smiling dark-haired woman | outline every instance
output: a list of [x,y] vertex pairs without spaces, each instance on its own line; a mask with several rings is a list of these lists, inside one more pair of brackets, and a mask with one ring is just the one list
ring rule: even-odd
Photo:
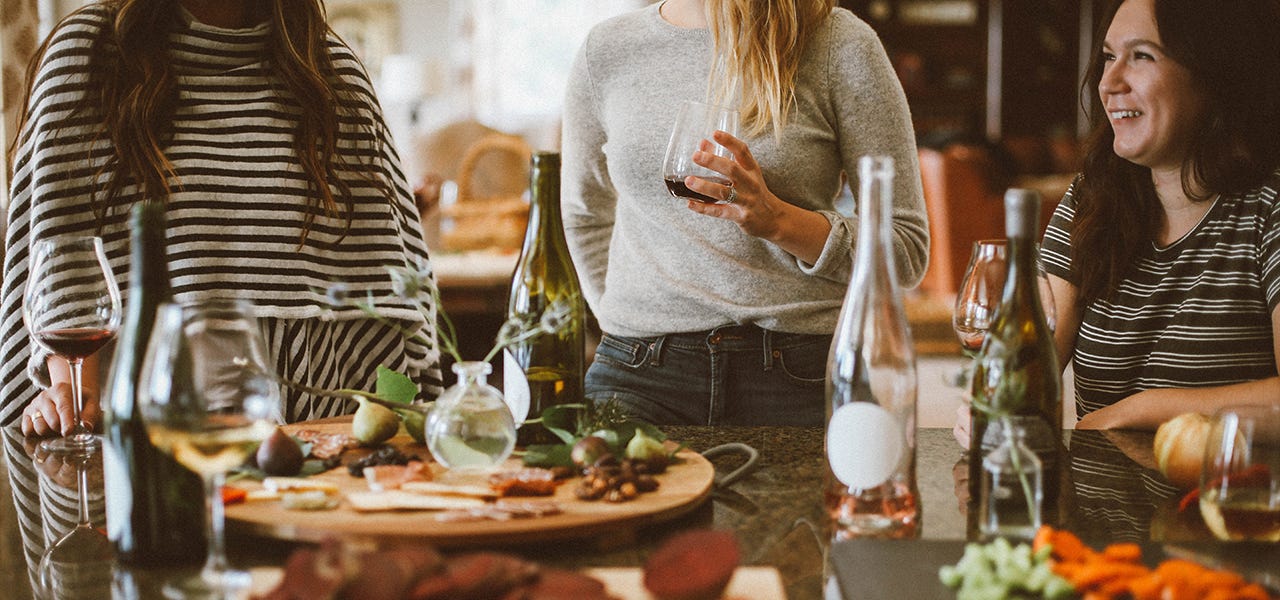
[[[128,207],[142,199],[165,202],[168,221],[168,255],[173,295],[177,301],[233,296],[253,302],[281,375],[313,387],[370,389],[380,363],[415,377],[429,395],[441,388],[432,308],[423,314],[408,300],[389,300],[378,310],[421,337],[411,341],[353,308],[331,309],[322,290],[338,281],[359,296],[392,297],[386,265],[426,270],[428,262],[415,207],[365,71],[350,49],[329,30],[320,0],[103,0],[76,11],[56,26],[33,62],[21,129],[13,151],[12,197],[0,307],[0,423],[12,423],[21,414],[24,433],[42,435],[69,430],[70,401],[61,364],[34,352],[20,315],[30,247],[51,236],[102,235],[114,273],[128,278]],[[343,412],[340,401],[284,390],[283,416],[290,421]],[[431,307],[431,285],[416,298]],[[91,397],[85,415],[100,414]]]
[[1280,318],[1280,52],[1280,4],[1275,0],[1243,0],[1223,3],[1194,0],[1125,0],[1116,2],[1104,21],[1105,33],[1084,85],[1098,94],[1096,126],[1081,174],[1058,208],[1043,241],[1043,261],[1049,273],[1058,312],[1057,350],[1073,362],[1079,428],[1153,428],[1174,415],[1194,411],[1209,413],[1225,403],[1280,403],[1277,365]]

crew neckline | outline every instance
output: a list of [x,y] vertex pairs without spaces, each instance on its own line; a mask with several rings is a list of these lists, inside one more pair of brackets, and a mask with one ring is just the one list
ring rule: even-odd
[[647,7],[659,27],[664,30],[678,32],[686,32],[692,34],[709,34],[709,27],[700,27],[692,28],[679,26],[665,19],[661,13],[661,7],[666,4],[666,0],[662,0],[664,1],[651,4]]
[[196,30],[227,35],[258,35],[264,33],[269,30],[270,24],[270,20],[265,20],[252,26],[241,28],[229,28],[212,25],[201,21],[187,9],[179,3],[178,6],[180,16],[188,28]]

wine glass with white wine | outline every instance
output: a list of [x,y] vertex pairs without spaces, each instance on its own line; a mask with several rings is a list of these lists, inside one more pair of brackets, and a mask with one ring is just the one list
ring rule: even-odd
[[213,598],[234,597],[250,584],[247,572],[229,569],[225,555],[223,530],[224,514],[219,490],[226,471],[242,463],[251,451],[275,430],[279,417],[280,391],[275,377],[267,368],[270,362],[249,302],[235,300],[215,300],[189,304],[167,304],[160,306],[140,376],[139,408],[152,444],[204,478],[206,494],[208,555],[199,575],[169,582],[163,591],[170,598]]

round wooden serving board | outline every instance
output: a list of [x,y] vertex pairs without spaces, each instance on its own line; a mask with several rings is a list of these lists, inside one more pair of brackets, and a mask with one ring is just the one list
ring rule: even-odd
[[[503,521],[437,522],[434,511],[401,511],[361,513],[352,509],[344,499],[337,509],[317,511],[286,510],[278,500],[250,501],[226,507],[227,530],[294,541],[317,542],[327,537],[358,537],[383,541],[406,541],[427,542],[443,547],[516,544],[560,539],[599,537],[604,544],[609,540],[626,541],[639,527],[671,519],[692,511],[710,496],[715,469],[701,454],[683,449],[665,473],[658,475],[659,488],[627,502],[581,501],[572,494],[577,481],[571,478],[559,486],[554,496],[532,499],[554,499],[564,511],[558,515]],[[364,479],[351,477],[345,465],[311,477],[336,484],[342,493],[369,490]],[[288,425],[284,429],[288,434],[301,429],[350,433],[349,417]],[[430,460],[430,450],[401,433],[389,442],[403,451]],[[437,480],[447,480],[454,475],[433,461],[430,466]],[[344,465],[369,452],[363,448],[344,452],[342,459]],[[250,490],[262,488],[260,482],[240,479],[232,485]],[[519,460],[510,458],[506,466],[520,468]]]

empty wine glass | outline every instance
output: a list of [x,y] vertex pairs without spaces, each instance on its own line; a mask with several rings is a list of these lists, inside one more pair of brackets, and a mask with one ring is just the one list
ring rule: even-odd
[[116,336],[122,317],[120,293],[104,251],[101,238],[95,237],[62,237],[40,240],[34,247],[24,296],[23,317],[28,330],[38,345],[69,362],[74,411],[72,429],[69,435],[44,442],[41,446],[49,452],[68,453],[94,452],[101,444],[81,418],[83,404],[81,370],[83,361]]
[[1280,406],[1273,404],[1226,407],[1219,410],[1214,416],[1207,436],[1199,498],[1199,508],[1206,524],[1217,538],[1224,541],[1245,540],[1280,542]]
[[[1002,297],[1006,280],[1007,262],[1007,245],[1004,239],[977,240],[973,246],[970,259],[957,294],[953,315],[953,327],[965,351],[975,352],[980,349],[994,318]],[[1044,311],[1047,325],[1052,332],[1056,326],[1056,311],[1051,288],[1045,270],[1039,265],[1037,244],[1036,264],[1041,304]]]
[[109,597],[112,575],[113,547],[106,535],[94,527],[89,509],[89,463],[97,454],[83,452],[51,454],[43,460],[60,460],[73,463],[76,470],[76,490],[78,505],[77,524],[44,551],[38,564],[38,577],[39,597],[54,599],[95,599]]
[[694,163],[693,154],[700,149],[704,141],[710,142],[709,151],[718,156],[729,158],[734,157],[727,149],[713,141],[713,133],[719,129],[735,136],[739,135],[739,113],[736,109],[694,101],[686,101],[680,108],[664,158],[662,175],[667,189],[673,196],[686,198],[708,203],[724,203],[722,199],[702,194],[689,189],[685,181],[688,176],[695,176],[722,185],[732,185],[724,175]]
[[980,349],[993,320],[996,309],[1000,302],[1005,281],[1007,260],[1006,255],[1007,245],[1005,240],[989,239],[974,242],[970,258],[957,294],[953,315],[953,327],[964,350],[974,352]]
[[170,582],[164,587],[167,597],[210,598],[233,597],[250,583],[248,573],[229,569],[225,555],[223,531],[224,515],[219,491],[226,470],[242,463],[249,453],[275,430],[279,412],[280,392],[274,376],[266,367],[270,362],[249,302],[230,300],[216,300],[184,305],[170,303],[160,306],[140,375],[138,403],[151,443],[203,477],[209,518],[207,522],[208,555],[200,575]]

